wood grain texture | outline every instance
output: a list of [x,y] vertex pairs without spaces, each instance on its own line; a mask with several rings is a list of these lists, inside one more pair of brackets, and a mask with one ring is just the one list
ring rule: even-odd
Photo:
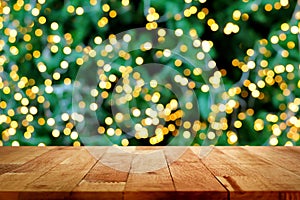
[[268,199],[289,200],[300,199],[300,161],[300,147],[294,147],[42,147],[0,147],[0,200],[15,199],[33,200],[42,199],[74,199],[78,200],[107,199],[185,199]]
[[[42,175],[33,182],[29,184],[25,187],[25,191],[47,191],[52,192],[54,191],[71,192],[74,187],[78,184],[96,162],[96,159],[85,149],[78,149],[74,150],[68,150],[70,154],[69,156],[52,168],[46,173]],[[61,154],[57,150],[57,155]]]
[[[300,177],[288,170],[276,164],[276,156],[272,162],[268,160],[249,152],[250,151],[260,152],[262,149],[255,147],[242,148],[240,147],[216,147],[213,151],[204,161],[207,166],[224,186],[225,186],[230,193],[230,199],[247,199],[252,198],[259,199],[257,198],[270,199],[283,199],[282,194],[287,194],[296,198],[300,189]],[[215,160],[223,160],[225,164],[219,165]],[[285,155],[289,156],[290,154]]]
[[300,160],[299,155],[300,152],[294,151],[298,148],[284,147],[272,147],[268,148],[260,147],[256,147],[254,148],[245,148],[249,153],[254,155],[254,156],[262,158],[268,162],[279,166],[300,176],[300,162],[295,162],[295,160]]
[[185,152],[181,156],[178,160],[174,161],[172,156],[170,159],[170,153],[167,153],[166,156],[174,183],[177,192],[185,192],[182,197],[193,199],[227,199],[227,192],[225,188],[224,188],[204,165],[199,158],[191,149],[187,148]]
[[28,147],[4,147],[0,148],[0,156],[1,154],[0,164],[23,164],[29,161],[46,152],[50,150],[52,148],[50,147],[34,147],[36,148]]
[[[123,193],[127,179],[131,164],[132,158],[132,154],[128,152],[134,151],[134,148],[125,148],[112,147],[107,149],[103,155],[99,157],[98,162],[94,166],[86,175],[82,180],[74,189],[72,193],[72,199],[108,199],[122,199]],[[97,147],[93,153],[97,152]]]
[[171,176],[165,158],[163,151],[160,149],[149,149],[149,147],[140,147],[134,152],[134,156],[131,165],[131,167],[127,182],[126,183],[125,190],[124,199],[167,199],[175,190]]

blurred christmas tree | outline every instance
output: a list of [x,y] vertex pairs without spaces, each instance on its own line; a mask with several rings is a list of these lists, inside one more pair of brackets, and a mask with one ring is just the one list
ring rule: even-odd
[[[167,145],[178,136],[173,145],[182,145],[181,140],[192,138],[190,145],[200,145],[209,140],[218,145],[299,145],[300,115],[299,107],[300,103],[300,2],[287,0],[273,1],[264,0],[258,1],[245,0],[239,1],[174,0],[160,1],[156,0],[132,1],[128,0],[116,1],[86,1],[30,0],[2,1],[0,3],[0,128],[1,136],[0,145],[119,145]],[[106,57],[110,52],[118,33],[143,26],[148,30],[158,31],[158,41],[163,43],[167,33],[162,28],[173,29],[176,36],[187,35],[192,39],[191,47],[182,38],[178,52],[183,55],[192,52],[191,48],[201,47],[195,58],[201,63],[207,52],[213,59],[208,65],[214,72],[207,77],[207,84],[201,68],[194,68],[179,55],[172,57],[169,49],[161,50],[152,49],[153,43],[145,42],[138,51],[127,52],[118,51],[119,58],[114,61],[115,66],[111,66],[97,56]],[[74,112],[72,99],[75,80],[79,69],[91,61],[98,65],[99,83],[96,88],[84,92],[94,98],[101,98],[101,106],[96,103],[87,104],[84,100],[76,103],[80,109],[92,111],[96,113],[99,124],[95,129],[99,137],[83,142],[80,133],[75,127],[76,123],[84,121],[86,127],[88,123],[81,114]],[[184,121],[185,109],[192,113],[197,105],[186,101],[183,108],[179,104],[180,100],[170,89],[169,85],[159,86],[156,81],[164,78],[170,71],[164,71],[156,75],[156,79],[139,78],[144,71],[135,72],[136,66],[152,62],[161,63],[174,69],[183,76],[174,76],[175,81],[195,92],[200,113],[195,121]],[[112,101],[115,93],[121,94],[120,98],[126,96],[130,108],[128,116],[118,112],[112,113]],[[209,101],[210,93],[214,88],[224,86],[224,91],[221,95],[222,101],[215,104]],[[134,132],[129,134],[118,124],[129,119],[135,123],[128,128]],[[136,37],[124,34],[122,40],[133,45]],[[129,81],[135,81],[136,85],[144,81],[140,88],[129,87]],[[223,113],[222,117],[217,120],[216,116]],[[187,130],[180,131],[180,126]],[[121,79],[123,85],[118,85]]]

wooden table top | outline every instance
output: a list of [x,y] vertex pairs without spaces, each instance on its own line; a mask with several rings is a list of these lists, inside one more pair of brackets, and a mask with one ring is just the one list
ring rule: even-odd
[[13,199],[140,199],[144,200],[151,199],[244,199],[277,199],[284,200],[300,199],[300,147],[122,147],[118,148],[114,147],[0,147],[0,199],[6,200]]

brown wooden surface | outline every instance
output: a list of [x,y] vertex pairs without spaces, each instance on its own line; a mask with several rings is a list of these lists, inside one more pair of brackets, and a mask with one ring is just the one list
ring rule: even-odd
[[300,147],[192,147],[0,147],[0,200],[19,199],[140,199],[144,200],[151,199],[258,199],[268,199],[289,200],[300,199]]

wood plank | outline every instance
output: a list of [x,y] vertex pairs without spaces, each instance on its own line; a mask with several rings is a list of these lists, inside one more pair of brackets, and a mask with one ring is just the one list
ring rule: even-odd
[[[251,158],[246,158],[241,155],[242,161],[239,161],[239,159],[230,157],[225,151],[227,149],[224,147],[215,147],[211,153],[205,158],[203,160],[204,163],[209,169],[227,189],[230,193],[230,199],[274,199],[278,199],[278,193],[272,194],[274,193],[262,193],[261,190],[268,190],[268,184],[267,184],[253,176],[253,174],[248,175],[246,174],[250,173],[241,167],[241,163],[249,163],[249,160],[254,160]],[[227,150],[234,148],[236,152],[239,151],[239,147],[231,147]],[[224,152],[220,150],[224,148]],[[257,188],[259,188],[257,193],[256,190]]]
[[[55,166],[32,182],[26,185],[26,186],[20,195],[20,199],[64,199],[69,198],[71,192],[73,188],[77,185],[90,169],[96,162],[96,159],[84,148],[74,148],[66,151],[71,154],[68,156],[63,156],[64,159]],[[55,149],[54,152],[58,158],[61,154],[61,149]]]
[[[91,168],[96,162],[96,159],[84,148],[75,148],[72,150],[68,150],[73,153],[68,157],[64,157],[64,160],[54,167],[50,169],[47,173],[41,176],[33,182],[27,185],[24,190],[27,191],[48,191],[52,192],[57,191],[70,192],[81,180],[88,172]],[[60,152],[60,150],[54,151],[58,157]]]
[[217,147],[212,150],[209,155],[202,159],[203,163],[208,167],[210,171],[212,171],[215,176],[219,177],[225,176],[223,177],[230,176],[244,176],[248,173],[246,173],[242,170],[238,168],[236,162],[234,162],[230,159],[227,157],[229,156],[218,149],[221,147]]
[[[70,157],[71,157],[75,150],[73,148],[69,147],[58,147],[56,148],[51,150],[43,154],[42,154],[29,162],[26,163],[12,172],[17,173],[23,173],[34,172],[35,174],[39,172],[41,173],[46,172],[57,165],[61,162]],[[40,150],[35,150],[38,151]]]
[[135,155],[132,162],[129,176],[126,184],[125,189],[124,199],[142,199],[144,200],[149,199],[167,199],[171,197],[175,190],[171,176],[165,158],[164,154],[162,150],[149,150],[146,148],[140,147],[135,151]]
[[291,150],[289,151],[294,151],[300,153],[300,146],[285,146],[285,148]]
[[5,173],[10,172],[21,166],[22,165],[14,164],[0,164],[0,175]]
[[92,182],[84,180],[82,180],[79,184],[73,191],[71,195],[71,199],[80,200],[91,200],[89,199],[98,200],[114,200],[123,199],[123,193],[125,186],[126,182]]
[[[190,147],[182,146],[177,146],[179,147],[173,146],[168,146],[167,148],[163,149],[166,159],[169,165],[170,164],[175,161],[188,162],[196,160],[194,156],[183,156],[183,155],[186,151],[190,149]],[[196,154],[195,155],[196,157]]]
[[133,156],[134,155],[130,153],[133,152],[135,148],[129,147],[131,148],[109,147],[105,153],[92,169],[90,170],[84,178],[73,190],[72,195],[72,199],[109,199],[123,199],[123,193],[128,176],[128,172],[129,172]]
[[[36,196],[37,200],[41,197],[45,198],[45,195],[38,193],[32,196],[32,193],[23,193],[28,185],[34,182],[41,176],[46,173],[51,169],[63,161],[67,158],[71,157],[73,152],[72,148],[63,147],[58,147],[42,154],[29,162],[26,163],[8,173],[0,175],[0,195],[5,197],[9,194],[9,199],[14,199],[16,197],[15,199],[31,198],[31,199]],[[56,199],[60,196],[64,197],[64,195],[54,194],[46,196],[50,199]],[[39,152],[40,149],[32,148]]]
[[[269,161],[255,155],[251,154],[246,150],[246,151],[240,147],[238,152],[234,149],[223,149],[223,152],[225,152],[229,155],[235,160],[243,167],[247,170],[248,168],[247,175],[248,175],[252,172],[263,178],[263,180],[268,181],[272,187],[274,191],[282,191],[280,190],[287,191],[291,191],[299,189],[300,183],[300,176],[297,175],[285,169],[274,163],[279,163],[278,157],[274,157],[273,160],[275,162],[269,162]],[[244,164],[243,161],[248,160],[246,161],[252,160],[252,162]],[[257,166],[257,169],[254,168]],[[243,157],[240,159],[238,158]]]
[[217,180],[199,159],[198,155],[194,154],[191,149],[187,149],[184,153],[178,160],[174,161],[172,156],[170,160],[169,154],[166,154],[167,162],[168,160],[170,171],[175,185],[176,191],[180,193],[178,193],[178,198],[199,199],[227,199],[227,195],[228,195],[226,190]]
[[128,172],[130,168],[132,159],[132,154],[113,148],[110,148],[84,178],[85,182],[105,182],[103,183],[108,182],[126,182],[128,176]]
[[128,173],[130,168],[131,163],[133,158],[136,147],[110,147],[104,155],[99,161],[103,164],[118,171],[122,171]]
[[51,150],[26,163],[17,168],[12,171],[11,172],[0,175],[0,193],[3,192],[24,191],[25,187],[29,184],[48,171],[57,165],[65,159],[72,155],[72,151],[68,150],[60,150],[58,156],[57,152]]
[[44,153],[48,152],[50,149],[47,147],[38,147],[34,148],[30,147],[1,147],[0,154],[1,159],[0,160],[0,164],[23,164],[35,158]]
[[230,199],[233,200],[239,200],[258,199],[262,199],[271,200],[278,199],[279,197],[279,193],[277,192],[272,191],[269,186],[267,182],[266,184],[262,179],[258,179],[256,176],[252,176],[250,175],[248,176],[216,176],[221,183],[226,187],[229,192]]
[[97,160],[99,160],[101,157],[106,151],[108,147],[106,146],[86,146],[82,147],[84,148]]
[[[230,199],[247,199],[252,198],[275,199],[279,199],[282,192],[287,193],[285,192],[291,191],[290,195],[294,193],[298,190],[299,192],[300,178],[291,172],[284,169],[277,165],[274,165],[260,157],[251,154],[243,148],[239,147],[216,147],[216,150],[203,160],[206,165],[226,188],[230,191]],[[224,164],[219,165],[213,160],[220,158],[225,160]]]
[[296,148],[284,147],[271,147],[267,148],[261,147],[252,147],[254,148],[241,147],[246,150],[251,154],[257,157],[263,158],[265,160],[272,164],[277,165],[289,171],[294,173],[299,176],[300,176],[300,161],[299,163],[300,156],[300,152],[295,151],[291,150]]
[[189,148],[193,151],[195,155],[197,155],[200,159],[204,159],[207,156],[213,151],[214,147],[215,146],[200,146],[202,147],[196,146],[190,146]]
[[[247,164],[253,164],[253,163],[257,164],[261,164],[261,165],[265,164],[269,164],[265,159],[249,154],[249,152],[243,148],[238,146],[233,146],[235,147],[214,147],[224,153],[226,158],[230,163]],[[255,148],[257,147],[253,147],[251,148]]]

